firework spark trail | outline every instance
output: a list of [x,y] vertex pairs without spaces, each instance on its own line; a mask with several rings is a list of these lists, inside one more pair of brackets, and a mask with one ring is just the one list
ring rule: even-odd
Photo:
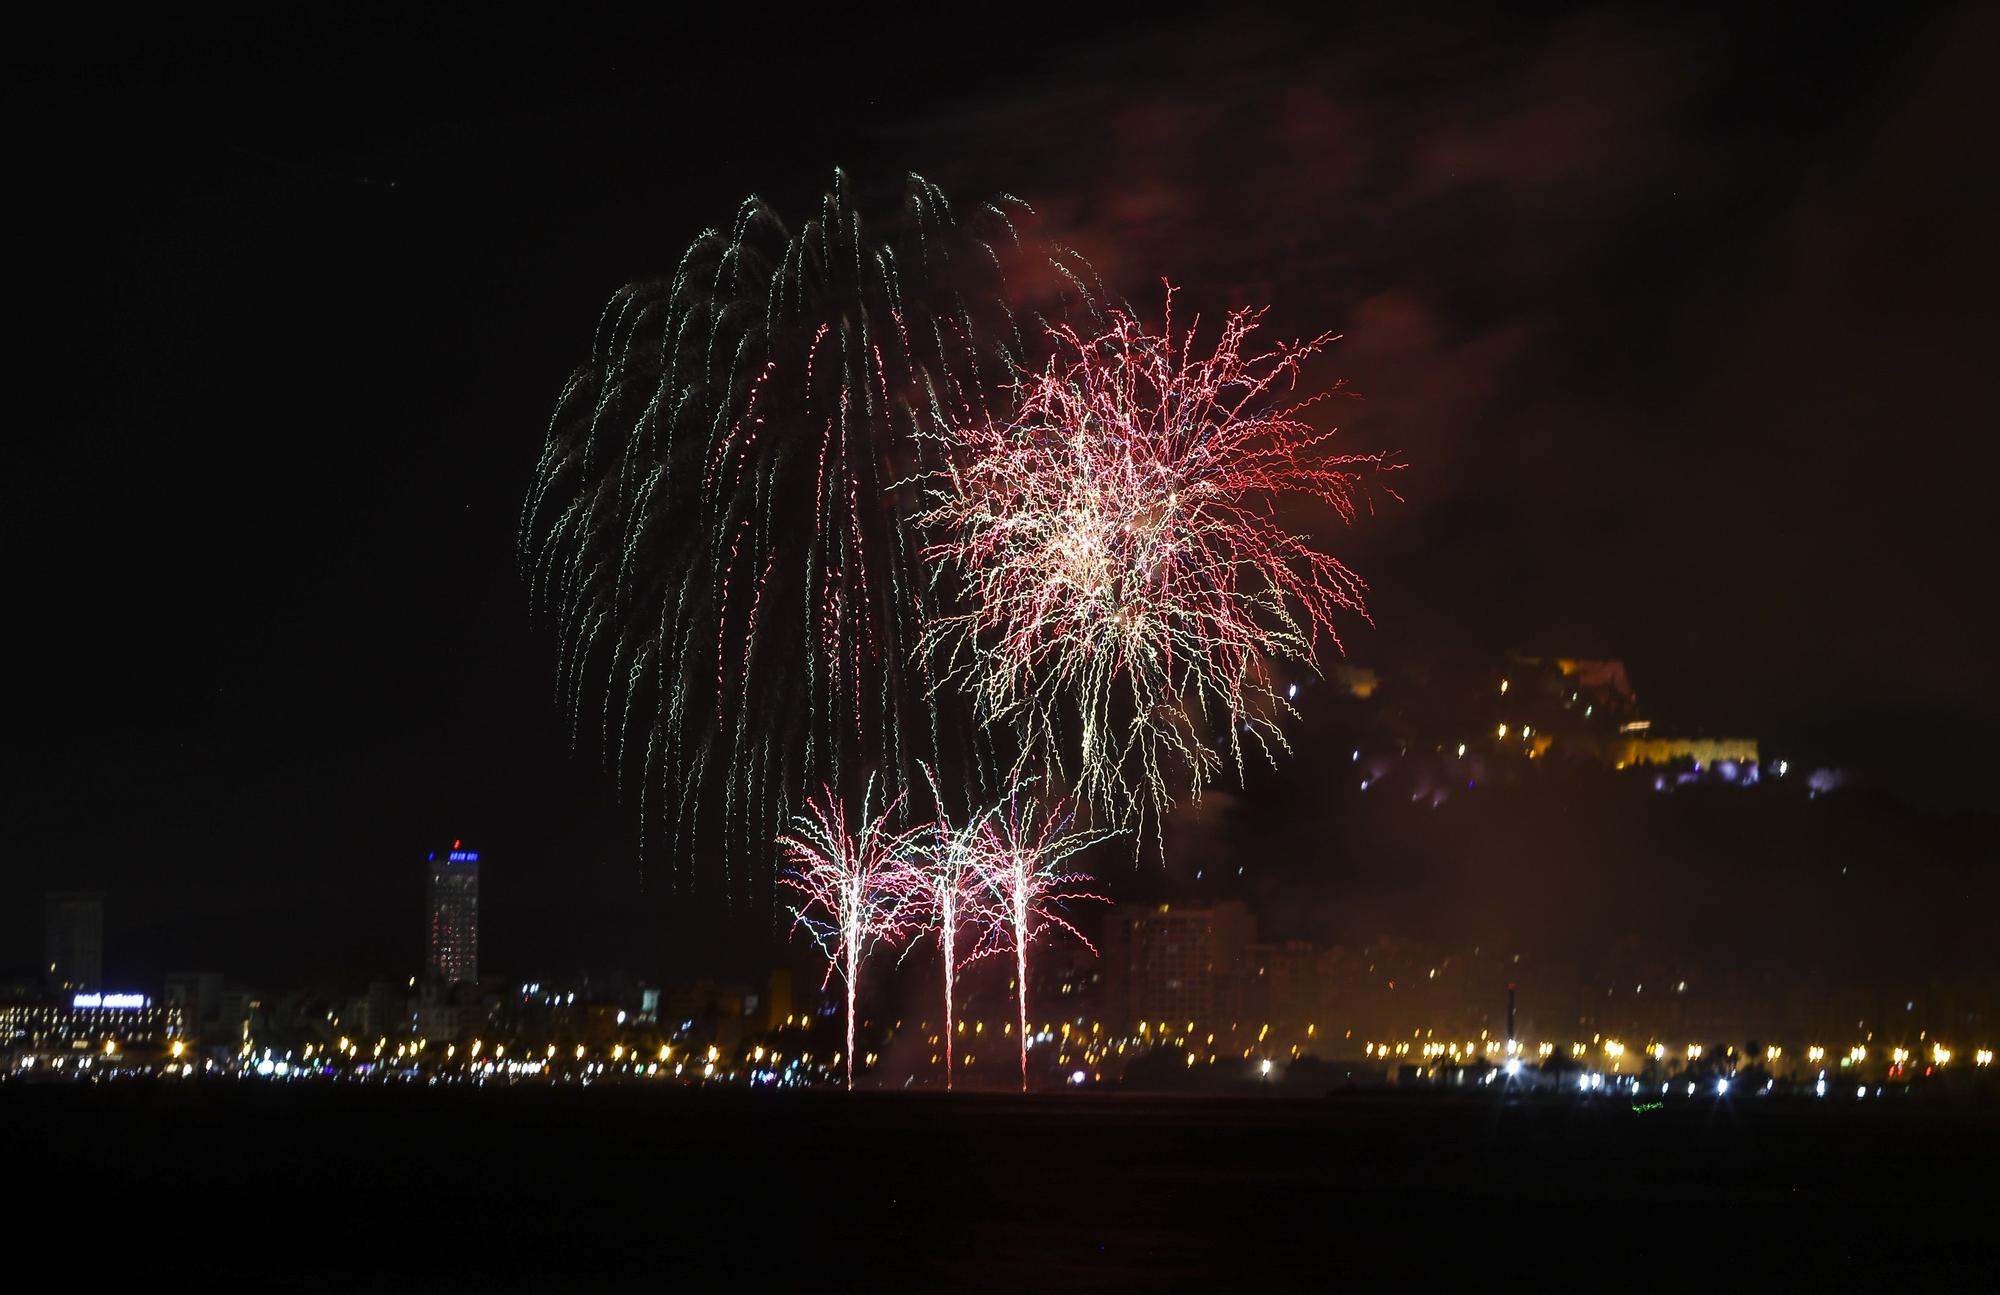
[[809,793],[873,769],[899,786],[915,785],[917,764],[973,770],[998,738],[927,685],[946,671],[922,641],[937,590],[921,575],[922,550],[908,531],[924,500],[914,482],[944,469],[945,439],[929,433],[944,418],[984,417],[1048,333],[1048,317],[1098,319],[1090,269],[1074,254],[1024,234],[1027,206],[1009,197],[957,217],[934,185],[910,176],[899,203],[865,231],[847,180],[839,176],[813,219],[793,233],[758,199],[745,201],[732,225],[700,235],[667,279],[622,288],[602,310],[589,359],[563,388],[521,516],[520,559],[536,608],[553,614],[560,697],[581,746],[584,712],[601,693],[603,747],[623,786],[634,772],[643,831],[658,817],[676,857],[670,885],[701,884],[688,858],[720,859],[727,898],[770,896],[769,875],[731,867],[763,853]]
[[[954,1084],[954,1011],[957,974],[972,962],[998,950],[979,935],[990,929],[994,918],[979,853],[986,815],[979,815],[962,824],[952,824],[944,810],[946,799],[932,770],[925,770],[940,817],[920,831],[921,846],[888,883],[902,896],[913,923],[937,935],[942,975],[946,1087]],[[961,941],[962,932],[975,933],[969,946]]]
[[1313,664],[1322,639],[1340,650],[1336,613],[1367,616],[1362,578],[1276,520],[1276,502],[1289,495],[1316,500],[1348,523],[1356,516],[1368,471],[1395,467],[1383,455],[1339,454],[1301,414],[1329,392],[1287,404],[1302,364],[1334,338],[1245,353],[1264,312],[1245,308],[1228,315],[1211,353],[1196,356],[1193,329],[1175,337],[1168,288],[1166,323],[1157,335],[1121,310],[1094,336],[1062,324],[1049,330],[1054,356],[1022,380],[1011,418],[971,417],[952,423],[946,469],[930,481],[926,558],[958,576],[969,609],[930,621],[925,637],[949,653],[945,680],[973,691],[982,722],[1022,733],[1022,750],[1113,822],[1155,830],[1182,790],[1195,799],[1228,755],[1241,778],[1246,735],[1270,758],[1287,746],[1282,722],[1292,711],[1271,670],[1277,660]]
[[914,916],[900,883],[928,825],[897,831],[890,825],[904,798],[891,799],[877,816],[869,816],[876,783],[871,778],[862,800],[859,831],[850,831],[845,803],[828,788],[794,819],[792,831],[777,839],[781,855],[792,865],[778,880],[801,897],[793,908],[794,929],[805,928],[828,958],[827,982],[838,976],[843,985],[846,1008],[846,1076],[850,1091],[854,1081],[857,991],[863,962],[878,943],[893,943],[909,931]]
[[1067,932],[1095,954],[1096,948],[1062,912],[1063,904],[1081,901],[1111,902],[1108,897],[1079,888],[1093,879],[1088,874],[1064,869],[1069,859],[1118,833],[1106,831],[1072,830],[1073,815],[1062,801],[1048,806],[1019,788],[1006,801],[981,815],[967,833],[973,868],[986,890],[984,949],[1011,955],[1015,971],[1022,1087],[1027,1090],[1029,946],[1055,930]]

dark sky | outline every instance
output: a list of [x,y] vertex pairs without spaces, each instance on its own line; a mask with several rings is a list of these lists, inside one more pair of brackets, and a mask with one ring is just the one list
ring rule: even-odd
[[1992,11],[1888,6],[1881,13],[1742,25],[1642,10],[1385,21],[1368,8],[1298,20],[1182,25],[803,26],[730,12],[636,28],[333,23],[129,32],[87,27],[21,33],[5,73],[13,409],[4,514],[11,655],[0,969],[33,963],[43,890],[81,885],[109,891],[113,970],[145,975],[197,964],[282,981],[415,963],[424,851],[457,835],[486,850],[488,965],[533,970],[707,960],[717,926],[641,886],[633,826],[586,748],[573,759],[514,565],[515,522],[553,397],[613,287],[670,268],[689,239],[754,190],[798,212],[841,164],[866,181],[919,170],[961,197],[1015,191],[1143,309],[1170,276],[1196,308],[1272,302],[1275,332],[1343,331],[1334,366],[1361,398],[1342,411],[1354,447],[1403,451],[1407,498],[1335,543],[1373,582],[1380,629],[1351,636],[1358,661],[1520,649],[1624,657],[1649,712],[1824,750],[1950,805],[1979,793],[1948,757],[1977,754],[2000,709],[1988,662],[1995,544],[1992,351]]

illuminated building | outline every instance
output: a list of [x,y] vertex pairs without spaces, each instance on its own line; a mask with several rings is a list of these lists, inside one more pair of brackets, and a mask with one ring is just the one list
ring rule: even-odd
[[179,1006],[155,1003],[144,994],[92,992],[71,993],[66,1001],[0,1005],[0,1054],[5,1054],[7,1069],[29,1064],[59,1062],[74,1058],[83,1063],[135,1053],[150,1061],[166,1051],[172,1041],[182,1037],[182,1016]]
[[461,841],[454,841],[451,851],[429,855],[430,870],[428,908],[429,974],[448,984],[478,980],[478,938],[479,852],[463,849]]
[[1123,905],[1113,910],[1106,922],[1103,945],[1107,1011],[1114,1021],[1208,1021],[1216,1019],[1217,1007],[1231,1005],[1247,951],[1255,938],[1255,918],[1241,901],[1226,901],[1206,909],[1168,905]]
[[103,897],[98,893],[63,892],[48,894],[45,912],[45,967],[50,986],[56,990],[97,987],[103,981]]
[[1641,736],[1621,736],[1620,740],[1608,745],[1608,755],[1615,767],[1621,768],[1692,761],[1697,768],[1728,762],[1755,766],[1759,760],[1759,747],[1755,738],[1653,737],[1640,730]]

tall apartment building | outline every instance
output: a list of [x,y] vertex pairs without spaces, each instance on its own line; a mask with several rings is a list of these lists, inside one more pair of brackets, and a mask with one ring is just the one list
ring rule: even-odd
[[1120,905],[1106,919],[1103,942],[1106,1017],[1120,1030],[1142,1020],[1182,1025],[1189,1021],[1210,1025],[1225,1024],[1228,1013],[1238,1010],[1247,952],[1255,940],[1255,918],[1246,904],[1231,900],[1204,909],[1171,905]]
[[463,841],[454,841],[451,851],[432,853],[427,860],[430,866],[428,908],[428,974],[447,984],[478,980],[479,853],[463,848]]
[[46,896],[44,973],[51,989],[55,991],[98,988],[103,984],[103,897],[100,893],[60,892]]

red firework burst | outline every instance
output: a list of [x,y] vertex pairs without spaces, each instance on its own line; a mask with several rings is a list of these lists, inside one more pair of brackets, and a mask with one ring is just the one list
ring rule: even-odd
[[1157,335],[1122,311],[1096,336],[1052,328],[1053,359],[1022,383],[1012,419],[967,421],[950,429],[956,467],[940,478],[924,520],[938,537],[925,551],[962,576],[968,610],[932,623],[932,635],[951,646],[952,678],[972,690],[985,723],[1019,727],[1029,752],[1115,821],[1156,823],[1182,790],[1195,798],[1226,757],[1241,771],[1246,736],[1269,756],[1287,745],[1281,722],[1292,711],[1271,666],[1280,661],[1314,662],[1322,642],[1341,648],[1336,614],[1367,616],[1362,578],[1278,519],[1276,504],[1287,496],[1306,496],[1350,523],[1365,500],[1364,474],[1387,465],[1382,455],[1336,453],[1333,430],[1315,429],[1302,414],[1331,391],[1292,401],[1302,363],[1334,338],[1245,352],[1264,311],[1243,308],[1228,315],[1211,353],[1194,354],[1194,329],[1175,337],[1168,288],[1166,321]]

